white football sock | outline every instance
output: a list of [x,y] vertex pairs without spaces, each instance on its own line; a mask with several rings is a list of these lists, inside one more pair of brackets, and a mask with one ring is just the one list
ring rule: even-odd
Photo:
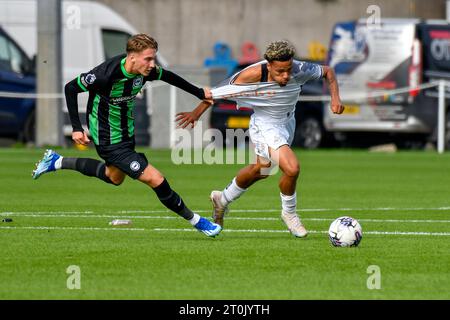
[[221,202],[224,207],[233,201],[239,198],[247,189],[240,188],[236,183],[236,178],[233,178],[232,182],[222,191]]
[[296,212],[296,207],[297,201],[296,192],[292,195],[285,195],[281,193],[280,193],[282,205],[282,208],[283,212],[291,214],[295,214]]
[[195,212],[193,218],[192,218],[188,221],[190,222],[192,226],[194,226],[198,223],[200,219],[200,215],[199,215],[196,213]]
[[56,159],[55,166],[54,164],[56,170],[61,169],[63,157],[61,156],[57,161]]

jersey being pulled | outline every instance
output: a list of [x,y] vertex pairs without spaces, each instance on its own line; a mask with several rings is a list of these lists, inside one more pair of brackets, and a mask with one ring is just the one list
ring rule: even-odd
[[276,121],[288,118],[295,112],[295,107],[303,84],[310,80],[315,80],[322,77],[322,67],[318,64],[302,61],[294,60],[292,66],[291,77],[286,86],[281,86],[275,82],[263,82],[243,84],[233,84],[239,74],[248,68],[258,65],[267,64],[265,60],[254,64],[235,74],[226,81],[225,85],[214,88],[211,91],[214,99],[226,99],[236,101],[238,107],[244,106],[253,108],[255,117],[262,120],[269,121]]
[[96,145],[108,145],[126,141],[132,141],[134,138],[135,123],[133,114],[135,105],[135,99],[137,95],[141,90],[145,82],[159,79],[163,70],[160,68],[153,68],[149,75],[145,77],[137,74],[131,74],[126,71],[124,66],[126,55],[124,54],[112,58],[104,62],[87,73],[83,73],[78,76],[77,81],[80,88],[84,91],[89,91],[89,98],[87,108],[87,122],[90,133]]

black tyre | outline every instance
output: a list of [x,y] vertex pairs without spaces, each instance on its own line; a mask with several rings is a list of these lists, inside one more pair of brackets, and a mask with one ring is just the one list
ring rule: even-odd
[[302,120],[297,126],[294,140],[293,145],[301,147],[307,149],[315,149],[320,147],[324,139],[324,135],[325,133],[322,125],[317,118],[308,116]]
[[35,138],[36,134],[35,135],[36,125],[36,121],[35,110],[32,110],[25,121],[23,129],[20,135],[20,140],[25,143],[31,143],[35,142]]

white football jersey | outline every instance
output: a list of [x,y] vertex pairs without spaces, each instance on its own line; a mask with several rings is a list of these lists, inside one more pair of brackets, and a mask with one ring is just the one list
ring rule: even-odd
[[322,77],[322,67],[318,64],[295,60],[293,62],[291,77],[286,86],[281,86],[275,82],[263,82],[243,84],[234,84],[233,82],[241,72],[253,66],[268,63],[264,60],[248,67],[235,74],[230,78],[226,80],[225,84],[211,90],[213,99],[226,99],[236,101],[238,108],[243,106],[253,108],[254,112],[254,116],[260,120],[269,121],[273,120],[277,121],[289,118],[294,114],[297,101],[303,84],[308,81],[318,79]]

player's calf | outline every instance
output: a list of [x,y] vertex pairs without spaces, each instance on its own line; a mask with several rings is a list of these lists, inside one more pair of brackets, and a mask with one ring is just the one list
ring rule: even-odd
[[33,179],[38,179],[43,174],[49,172],[53,172],[58,170],[65,169],[77,171],[87,176],[96,177],[105,182],[116,185],[121,183],[111,181],[105,172],[106,170],[105,164],[99,160],[86,158],[70,158],[64,157],[52,150],[46,150],[46,151],[42,159],[36,164],[36,168],[32,174]]
[[209,222],[208,220],[191,211],[184,203],[182,199],[170,186],[167,180],[165,178],[162,183],[153,189],[161,203],[169,209],[190,222],[190,224],[203,233],[209,237],[213,237],[220,233],[222,227],[218,224]]
[[91,177],[95,177],[107,183],[112,184],[118,186],[123,182],[124,177],[121,179],[110,179],[106,172],[107,168],[104,162],[95,159],[85,158],[67,158],[62,158],[60,169],[65,169],[78,171],[84,175]]

